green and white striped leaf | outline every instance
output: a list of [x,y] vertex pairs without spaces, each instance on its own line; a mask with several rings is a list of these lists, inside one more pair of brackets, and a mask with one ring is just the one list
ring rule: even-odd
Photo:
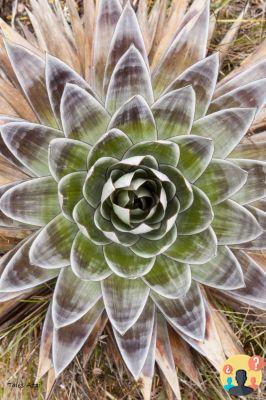
[[205,315],[205,310],[203,298],[199,287],[196,283],[192,282],[191,286],[184,297],[176,299],[167,299],[154,292],[150,294],[159,309],[166,318],[173,326],[193,339],[201,341],[204,339],[206,322]]
[[168,139],[176,136],[189,134],[193,123],[195,108],[195,93],[191,85],[186,87],[167,93],[161,97],[153,104],[152,109],[158,132],[158,139]]
[[104,305],[102,300],[99,300],[85,315],[76,322],[58,329],[54,329],[53,336],[52,355],[53,353],[53,364],[55,371],[56,377],[60,375],[63,370],[67,367],[77,354],[85,343],[97,322],[101,315],[104,309]]
[[12,122],[1,127],[1,135],[7,147],[24,166],[35,175],[40,176],[46,176],[50,173],[48,165],[48,150],[49,144],[52,139],[58,138],[63,136],[62,132],[45,126],[26,122]]
[[93,53],[94,79],[94,84],[97,91],[102,97],[103,93],[103,82],[105,67],[110,45],[110,38],[112,38],[113,34],[119,18],[122,12],[122,8],[120,0],[100,0],[96,19],[95,34]]
[[113,329],[116,341],[117,344],[122,357],[132,375],[136,379],[138,378],[143,367],[148,354],[152,338],[154,325],[155,311],[155,307],[153,301],[149,298],[140,316],[133,326],[129,329],[122,335],[114,329]]
[[57,128],[57,124],[51,108],[45,84],[45,61],[34,53],[24,47],[5,40],[5,44],[8,56],[19,83],[27,98],[32,108],[36,114],[40,122],[51,127]]
[[106,262],[112,271],[119,276],[130,279],[134,279],[144,275],[150,271],[153,267],[156,258],[143,258],[135,254],[130,248],[114,243],[108,245],[104,246],[104,254]]
[[19,183],[12,187],[3,194],[0,201],[0,205],[1,211],[9,217],[23,223],[41,226],[46,224],[58,214],[60,213],[60,207],[57,192],[57,185],[52,177],[42,177]]
[[266,196],[266,187],[265,183],[266,179],[266,162],[259,161],[254,160],[236,159],[230,160],[248,173],[246,184],[231,198],[240,204],[247,204],[260,199]]
[[192,86],[194,90],[196,95],[195,114],[195,120],[203,117],[206,113],[212,98],[213,94],[216,84],[218,75],[219,65],[219,53],[215,53],[194,64],[188,68],[169,85],[166,89],[164,93],[179,89],[188,85]]
[[58,268],[68,266],[70,263],[70,253],[72,244],[78,230],[77,226],[66,219],[61,214],[56,217],[47,225],[42,229],[34,241],[29,252],[30,262],[44,268]]
[[105,105],[106,109],[112,114],[128,100],[135,95],[142,95],[148,104],[152,104],[154,100],[149,71],[141,54],[137,48],[132,44],[122,57],[119,60],[113,71],[107,91]]
[[4,267],[3,273],[1,274],[0,283],[0,291],[9,293],[10,292],[18,292],[35,287],[56,277],[59,273],[58,269],[54,269],[46,270],[30,263],[29,256],[29,250],[32,243],[36,235],[35,234],[23,242],[21,246],[13,253],[11,253],[9,257],[4,260],[6,265]]
[[108,130],[116,128],[124,132],[128,136],[130,140],[134,143],[142,142],[144,140],[157,140],[157,131],[155,121],[152,113],[147,103],[143,97],[139,95],[135,95],[129,100],[121,106],[113,116],[108,127]]
[[258,237],[262,232],[262,230],[255,217],[246,209],[232,200],[227,200],[217,205],[213,206],[214,215],[214,219],[212,225],[218,240],[218,244],[228,245],[233,244],[237,244],[252,240]]
[[105,69],[104,80],[104,93],[106,94],[110,79],[113,72],[117,64],[126,51],[127,51],[132,44],[136,47],[141,54],[147,66],[148,64],[147,55],[142,35],[137,19],[136,15],[129,1],[124,8],[116,26],[114,33],[111,40],[110,46]]
[[202,175],[212,159],[214,148],[213,144],[211,140],[206,138],[195,136],[197,135],[189,135],[183,136],[172,137],[170,141],[177,143],[180,149],[180,157],[178,165],[178,168],[190,182],[194,182],[197,179]]
[[211,205],[209,200],[205,193],[195,186],[193,186],[193,203],[189,208],[178,215],[176,223],[179,235],[189,235],[198,233],[204,230],[209,227],[213,219],[213,213]]
[[203,264],[207,262],[211,259],[216,255],[217,247],[217,241],[216,236],[214,232],[210,227],[204,231],[197,234],[191,235],[178,235],[175,241],[169,249],[165,251],[165,255],[170,258],[177,261],[184,263],[195,264]]
[[73,139],[80,140],[92,145],[97,142],[97,141],[106,131],[107,126],[110,120],[110,116],[100,102],[97,100],[90,94],[83,89],[76,85],[70,84],[66,84],[62,97],[60,109],[63,129],[66,136]]
[[205,171],[201,176],[195,183],[197,187],[203,190],[213,204],[218,204],[231,197],[240,190],[245,184],[247,180],[247,173],[242,169],[229,161],[213,159],[210,163]]
[[148,287],[141,279],[125,279],[114,274],[101,282],[104,302],[108,316],[114,328],[122,335],[126,333],[136,322],[140,316],[144,308],[147,301],[150,289]]
[[54,178],[58,181],[66,175],[74,172],[83,171],[87,170],[87,158],[89,151],[91,147],[87,144],[83,142],[76,140],[65,138],[61,138],[52,140],[49,145],[49,168],[51,173]]
[[161,58],[156,68],[153,73],[153,85],[156,97],[178,76],[189,67],[205,57],[207,44],[208,32],[209,10],[209,1],[206,1],[202,8],[192,16],[178,33],[173,41],[165,53]]
[[216,112],[198,120],[192,126],[191,134],[206,137],[213,141],[214,149],[213,156],[217,158],[226,158],[237,145],[247,132],[251,125],[255,116],[256,110],[252,108],[231,108]]
[[164,297],[172,299],[184,296],[188,290],[190,286],[191,282],[191,274],[189,265],[180,263],[162,255],[156,257],[155,263],[151,271],[142,278],[145,283],[154,291],[160,295]]
[[59,126],[62,126],[61,119],[60,105],[62,96],[65,88],[66,84],[74,84],[85,90],[92,95],[94,95],[93,91],[88,84],[82,77],[66,64],[59,59],[49,54],[46,54],[45,72],[46,78],[46,85],[51,106]]
[[109,268],[105,260],[103,252],[103,247],[96,245],[90,240],[84,236],[80,231],[74,239],[73,244],[71,250],[70,261],[72,269],[75,274],[79,279],[91,281],[100,281],[111,275],[112,272]]
[[61,269],[54,291],[52,305],[52,313],[54,325],[56,329],[69,325],[75,322],[90,310],[102,296],[101,287],[99,283],[82,280],[76,277],[76,276],[72,271],[71,266]]
[[197,265],[192,265],[191,268],[192,279],[193,279],[205,285],[219,289],[225,290],[229,290],[241,288],[245,285],[244,281],[243,274],[241,267],[238,261],[230,249],[226,246],[217,246],[217,255],[212,259],[208,262],[199,266]]

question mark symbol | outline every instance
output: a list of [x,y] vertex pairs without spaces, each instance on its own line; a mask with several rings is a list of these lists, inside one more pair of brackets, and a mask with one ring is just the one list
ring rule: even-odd
[[255,357],[253,358],[254,362],[254,370],[257,370],[258,368],[259,363],[260,361],[258,357]]

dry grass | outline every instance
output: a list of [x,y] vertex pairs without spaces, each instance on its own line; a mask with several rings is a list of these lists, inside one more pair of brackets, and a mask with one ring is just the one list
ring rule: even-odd
[[[21,320],[8,326],[0,332],[0,400],[39,400],[44,399],[46,381],[41,381],[36,387],[32,387],[36,375],[41,326],[44,317],[48,302],[47,296],[37,296],[28,304],[23,303],[23,307],[29,311]],[[68,369],[60,378],[50,400],[136,400],[141,399],[140,391],[138,385],[132,380],[122,364],[113,362],[113,351],[108,342],[108,333],[104,332],[87,366],[83,369],[81,356],[76,357]],[[242,60],[258,46],[266,36],[265,25],[265,11],[266,3],[262,0],[251,0],[234,44],[229,48],[223,62],[221,76],[228,74],[233,69],[240,64]],[[216,308],[220,310],[230,323],[237,336],[242,343],[247,354],[257,354],[265,357],[266,342],[265,324],[256,319],[248,309],[238,312],[233,311],[221,303],[215,303]],[[197,387],[181,373],[179,373],[182,395],[184,400],[216,400],[229,398],[220,385],[218,374],[205,359],[195,354],[203,379],[202,390]],[[213,0],[212,5],[212,11],[216,19],[216,26],[213,38],[210,45],[211,50],[218,50],[220,41],[246,5],[246,0]],[[152,395],[152,400],[163,400],[167,398],[157,371],[154,379]],[[1,13],[7,20],[11,21],[12,1],[0,1]],[[26,23],[25,14],[23,7],[19,7],[16,18]],[[262,391],[249,399],[266,399]],[[19,5],[27,2],[22,0]],[[261,387],[265,389],[266,382]]]

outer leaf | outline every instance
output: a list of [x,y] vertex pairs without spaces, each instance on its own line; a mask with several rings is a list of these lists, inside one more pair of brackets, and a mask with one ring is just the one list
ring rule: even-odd
[[146,101],[142,96],[137,95],[134,96],[124,104],[117,111],[113,116],[108,127],[108,131],[110,129],[116,128],[126,133],[130,140],[134,143],[141,142],[144,140],[156,140],[157,134],[156,125],[151,111]]
[[168,139],[180,135],[189,134],[192,126],[195,108],[195,93],[191,86],[186,86],[186,87],[170,92],[159,98],[152,107],[152,110],[157,127],[159,139]]
[[93,56],[94,72],[94,80],[96,89],[99,94],[102,95],[103,85],[104,72],[109,49],[110,45],[110,39],[113,35],[116,25],[121,14],[122,10],[121,4],[119,0],[101,0],[99,3],[95,31],[94,52]]
[[205,192],[209,199],[213,204],[218,204],[227,199],[240,190],[245,184],[247,180],[247,173],[242,169],[238,167],[232,163],[228,161],[222,160],[217,160],[213,159],[203,174],[195,183],[197,186]]
[[31,263],[32,263],[44,268],[57,268],[69,265],[70,261],[70,252],[73,240],[77,232],[76,224],[71,223],[60,214],[55,218],[44,228],[43,228],[34,241],[31,247],[29,255]]
[[98,283],[85,281],[78,278],[73,273],[71,267],[66,267],[60,271],[56,286],[53,294],[52,311],[54,325],[56,329],[69,325],[77,321],[93,307],[102,296],[100,284]]
[[189,235],[201,232],[202,231],[209,227],[213,219],[213,214],[211,205],[209,200],[207,196],[201,190],[194,186],[193,189],[193,197],[194,199],[192,205],[185,211],[179,214],[176,222],[179,234],[184,235],[188,234]]
[[142,280],[138,279],[131,280],[122,278],[113,274],[102,282],[102,290],[105,307],[110,320],[115,329],[122,335],[133,326],[140,316],[145,306],[149,293],[149,288],[144,284]]
[[219,244],[235,244],[242,243],[247,241],[252,240],[259,236],[262,232],[261,228],[256,219],[252,214],[243,207],[231,200],[227,200],[222,203],[213,207],[214,214],[214,218],[212,226],[216,234],[217,238]]
[[247,180],[245,184],[232,198],[232,199],[241,204],[247,204],[260,199],[266,196],[266,189],[265,185],[266,175],[266,162],[249,160],[241,159],[232,159],[232,161],[248,173]]
[[258,110],[262,107],[265,102],[266,79],[261,79],[255,81],[239,87],[219,97],[212,102],[208,111],[208,114],[219,110],[238,107],[245,108],[257,108]]
[[14,292],[23,291],[30,288],[37,286],[58,276],[58,269],[45,270],[36,266],[31,264],[28,256],[30,247],[36,235],[26,240],[22,245],[8,261],[1,276],[0,283],[0,291],[7,292]]
[[190,288],[184,297],[179,299],[167,299],[153,292],[152,292],[151,296],[159,309],[171,324],[182,332],[195,339],[200,341],[204,339],[205,333],[205,323],[206,325],[204,302],[199,286],[192,282]]
[[90,148],[86,143],[75,140],[65,138],[61,138],[52,140],[49,145],[49,165],[50,171],[54,178],[58,181],[64,176],[71,173],[79,171],[83,171],[87,169],[87,158]]
[[249,142],[242,143],[237,146],[229,156],[233,158],[248,159],[263,161],[265,160],[266,148],[266,134],[265,137],[265,141],[256,141],[256,137],[258,135],[255,135],[255,137],[250,138]]
[[52,305],[50,302],[43,324],[41,337],[39,353],[39,359],[37,376],[36,381],[42,378],[52,367],[52,354],[51,354],[53,336],[53,332],[52,309]]
[[197,136],[193,135],[188,135],[186,136],[182,136],[172,137],[171,140],[178,144],[180,148],[180,159],[178,165],[179,169],[190,182],[193,182],[201,176],[207,167],[211,160],[213,155],[214,147],[212,141],[206,138],[201,138]]
[[103,135],[92,148],[88,156],[87,165],[88,163],[88,168],[91,168],[97,160],[103,157],[109,157],[113,156],[118,159],[122,158],[126,151],[132,144],[128,137],[121,131],[117,129],[113,129],[104,135]]
[[70,259],[71,265],[73,271],[79,279],[93,281],[99,281],[109,276],[112,272],[109,268],[105,261],[103,250],[102,246],[98,246],[85,237],[80,231],[76,236],[72,246]]
[[185,263],[196,264],[204,264],[216,255],[217,247],[217,242],[215,234],[211,228],[209,228],[204,231],[194,235],[178,235],[175,241],[170,248],[166,250],[165,255],[177,261]]
[[129,370],[136,380],[138,378],[143,367],[148,354],[152,338],[154,323],[155,310],[154,303],[149,298],[140,316],[133,326],[123,335],[119,334],[114,328],[114,333],[118,347],[123,358]]
[[178,34],[159,62],[153,74],[153,85],[156,97],[179,75],[190,66],[205,57],[206,50],[208,31],[209,7],[209,3],[207,0],[204,7],[193,17],[189,20]]
[[85,80],[77,73],[71,68],[66,64],[57,58],[48,54],[46,56],[46,82],[48,93],[49,98],[54,114],[55,115],[59,125],[61,126],[61,121],[60,106],[61,100],[66,84],[69,83],[77,85],[81,88],[85,90],[92,95],[94,95],[93,91]]
[[50,104],[45,85],[45,64],[44,60],[26,48],[10,42],[5,41],[6,48],[12,67],[23,90],[30,104],[41,122],[46,125],[54,127],[58,127],[57,126]]
[[[1,211],[1,208],[0,211],[0,226],[3,227],[14,228],[18,228],[22,229],[24,228],[26,229],[30,227],[30,225],[25,224],[21,222],[17,221],[12,218],[10,218]],[[6,191],[12,188],[21,182],[14,182],[12,183],[11,183],[0,186],[0,199]]]
[[163,255],[161,255],[156,257],[155,263],[151,271],[141,279],[154,291],[164,297],[169,298],[177,298],[185,295],[190,286],[191,282],[191,276],[190,269],[188,265],[179,263]]
[[24,223],[41,226],[46,224],[60,212],[60,208],[57,195],[57,186],[52,177],[42,177],[23,182],[16,185],[7,190],[1,198],[0,203],[1,211],[5,213],[8,217]]
[[119,60],[132,44],[138,49],[146,63],[148,66],[148,64],[145,46],[139,26],[136,15],[134,11],[129,2],[128,2],[125,7],[119,19],[114,33],[111,42],[108,56],[106,64],[104,80],[104,93],[106,93],[110,78]]
[[65,176],[59,181],[58,188],[58,195],[63,215],[73,223],[73,218],[72,214],[75,206],[83,197],[82,191],[84,182],[86,177],[86,171],[79,172],[74,172],[69,174]]
[[62,132],[57,130],[40,125],[24,122],[12,122],[1,127],[1,134],[5,143],[9,149],[19,161],[35,175],[40,176],[45,176],[49,174],[48,159],[48,147],[51,140],[63,136]]
[[208,286],[220,289],[227,290],[237,289],[242,287],[245,285],[242,270],[240,265],[236,258],[229,248],[225,246],[217,246],[217,255],[207,263],[200,266],[191,266],[192,278],[197,281]]
[[144,97],[148,104],[154,103],[153,93],[148,69],[142,56],[138,49],[132,44],[120,59],[115,67],[111,77],[106,96],[105,106],[107,110],[113,114],[114,112],[133,96],[138,94]]
[[219,65],[219,53],[215,53],[194,64],[188,68],[166,88],[165,92],[169,92],[174,90],[179,89],[188,85],[192,85],[196,95],[195,116],[196,120],[203,117],[206,113],[212,98],[213,94],[215,88],[218,75]]
[[78,86],[71,84],[66,84],[62,98],[60,109],[63,129],[66,136],[73,139],[80,140],[93,145],[105,132],[110,119],[109,115],[102,105],[90,94]]
[[240,141],[248,130],[255,116],[255,110],[251,108],[229,108],[231,109],[222,110],[209,115],[195,122],[192,127],[191,134],[202,136],[212,139],[214,147],[214,151],[213,156],[219,158],[223,158],[227,157]]
[[92,330],[103,311],[104,307],[102,300],[99,300],[92,309],[91,309],[77,322],[54,331],[53,340],[53,362],[56,376],[59,376],[62,371],[66,368],[85,343]]
[[113,272],[118,275],[125,278],[136,278],[144,275],[149,272],[152,268],[155,262],[155,258],[142,258],[135,254],[128,248],[115,243],[108,245],[104,247],[104,253],[105,259],[107,263]]

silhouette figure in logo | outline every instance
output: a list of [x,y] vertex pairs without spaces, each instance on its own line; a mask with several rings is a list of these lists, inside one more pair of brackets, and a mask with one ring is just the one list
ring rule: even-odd
[[250,387],[254,389],[252,390],[256,390],[258,387],[258,385],[256,383],[256,377],[251,377],[251,380]]
[[234,388],[233,382],[232,384],[232,379],[233,378],[229,377],[227,379],[227,383],[228,384],[224,385],[224,389],[227,391],[229,391],[233,386]]
[[238,386],[232,387],[234,388],[229,389],[229,393],[232,395],[238,396],[247,395],[253,392],[254,391],[253,388],[246,386],[245,385],[245,384],[247,380],[247,375],[245,370],[237,370],[236,373],[235,378],[237,382]]

